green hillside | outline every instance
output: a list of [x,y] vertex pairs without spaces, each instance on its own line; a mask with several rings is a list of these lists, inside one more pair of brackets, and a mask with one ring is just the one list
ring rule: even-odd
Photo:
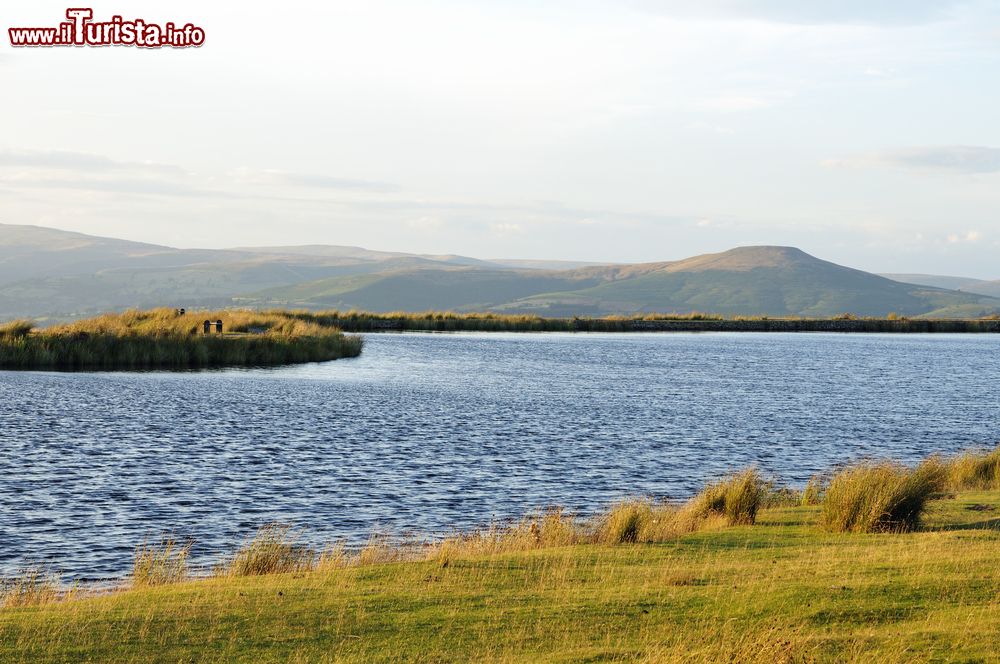
[[977,284],[967,289],[970,292],[996,298],[1000,298],[1000,280]]
[[[891,312],[907,316],[974,318],[1000,311],[1000,282],[981,282],[915,275],[920,281],[907,283],[837,265],[789,247],[747,247],[670,262],[605,265],[552,261],[484,260],[449,254],[437,255],[376,251],[350,246],[310,245],[282,247],[245,247],[227,250],[180,249],[36,227],[0,224],[0,320],[21,317],[67,319],[130,308],[183,307],[297,307],[311,309],[365,310],[374,312],[443,310],[565,317],[644,313],[684,313],[699,311],[723,315],[827,317],[847,312],[862,316],[884,316]],[[962,291],[936,287],[935,284],[962,283]]]
[[825,317],[847,312],[863,316],[884,316],[891,312],[909,316],[974,317],[1000,310],[1000,300],[942,289],[906,284],[821,260],[789,247],[745,247],[675,262],[582,268],[562,271],[419,270],[367,275],[364,279],[333,278],[285,289],[273,289],[257,294],[264,302],[319,308],[361,309],[374,311],[444,309],[462,311],[485,310],[553,316],[600,315],[640,312],[679,312],[702,311],[730,315],[755,315]]
[[344,278],[336,277],[289,287],[269,290],[258,294],[263,301],[319,308],[349,309],[356,308],[373,311],[486,310],[542,292],[557,290],[584,288],[600,283],[598,278],[562,273],[531,271],[512,271],[452,268],[399,271]]

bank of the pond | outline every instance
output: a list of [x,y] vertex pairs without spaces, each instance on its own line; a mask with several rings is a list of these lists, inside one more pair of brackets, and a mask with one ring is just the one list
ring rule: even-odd
[[[840,662],[987,661],[994,658],[1000,631],[1000,518],[1000,450],[930,458],[915,467],[866,461],[817,479],[802,491],[775,487],[751,468],[712,485],[683,505],[628,500],[583,524],[560,510],[549,510],[510,525],[404,547],[377,538],[354,554],[335,546],[319,552],[301,543],[295,530],[268,525],[205,578],[191,581],[186,570],[187,545],[173,541],[138,546],[130,584],[117,590],[60,589],[38,571],[6,580],[0,608],[0,661],[637,661]],[[869,522],[864,528],[847,527],[829,517],[866,507],[913,518]]]
[[334,360],[359,355],[362,348],[361,337],[343,334],[339,328],[305,321],[283,312],[257,313],[232,311],[187,313],[173,310],[151,310],[112,314],[45,329],[35,329],[30,321],[16,321],[0,326],[0,368],[26,370],[144,370],[157,369],[180,370],[216,367],[248,367]]
[[447,312],[399,313],[333,312],[296,312],[292,314],[302,320],[355,332],[411,331],[592,332],[827,332],[862,333],[1000,333],[1000,319],[954,319],[859,318],[850,316],[827,319],[760,318],[726,318],[704,314],[694,314],[686,316],[657,316],[590,318],[548,318],[521,315],[461,314]]
[[368,662],[391,661],[633,661],[846,662],[989,661],[995,657],[1000,629],[1000,533],[997,529],[1000,493],[964,493],[934,504],[922,531],[905,535],[828,533],[817,527],[820,507],[765,508],[755,524],[696,532],[666,543],[617,546],[588,544],[515,552],[503,552],[249,577],[227,577],[144,588],[34,606],[0,609],[0,661],[191,661],[230,662],[324,661]]

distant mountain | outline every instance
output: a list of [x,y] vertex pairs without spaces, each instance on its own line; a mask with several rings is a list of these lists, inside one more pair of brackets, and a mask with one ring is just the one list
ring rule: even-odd
[[889,273],[879,275],[898,282],[922,285],[953,290],[963,290],[969,286],[974,286],[978,284],[984,284],[989,282],[982,280],[964,277],[922,274],[908,274]]
[[791,247],[745,247],[673,262],[586,267],[573,270],[497,271],[458,268],[369,274],[359,279],[332,278],[257,293],[262,301],[277,304],[320,308],[361,309],[377,311],[435,309],[529,313],[550,316],[599,315],[645,312],[683,312],[698,311],[725,314],[822,317],[848,312],[864,316],[881,316],[893,312],[909,316],[979,316],[999,309],[1000,300],[943,289],[902,283],[824,261]]
[[0,320],[20,316],[64,318],[132,307],[287,306],[322,309],[495,311],[559,316],[701,311],[729,315],[830,316],[846,312],[876,317],[892,312],[907,316],[958,317],[1000,312],[1000,299],[969,291],[1000,286],[995,282],[963,283],[963,292],[933,284],[907,283],[833,264],[790,247],[747,247],[670,262],[604,265],[554,261],[485,260],[453,255],[418,255],[339,246],[245,247],[228,250],[185,250],[29,226],[0,225]]
[[369,273],[463,264],[458,256],[445,261],[399,253],[375,252],[353,247],[297,247],[220,250],[184,250],[37,227],[0,224],[0,318],[19,316],[72,316],[131,307],[174,306],[232,306],[234,298],[247,293],[337,276],[348,277]]
[[909,283],[956,290],[994,297],[1000,297],[1000,280],[991,281],[960,277],[918,274],[883,274],[882,276],[898,281]]
[[969,292],[996,298],[1000,298],[1000,280],[980,283],[961,289]]

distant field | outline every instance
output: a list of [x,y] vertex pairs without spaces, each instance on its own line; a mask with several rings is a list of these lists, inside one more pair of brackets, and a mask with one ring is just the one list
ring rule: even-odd
[[[186,369],[210,367],[272,365],[327,360],[357,356],[363,347],[360,337],[344,335],[338,328],[306,321],[281,312],[258,313],[235,311],[181,313],[166,308],[148,311],[130,311],[37,330],[30,321],[16,321],[0,326],[0,368],[77,370]],[[216,321],[222,321],[222,331],[215,328]],[[204,326],[205,321],[212,321],[207,332]]]

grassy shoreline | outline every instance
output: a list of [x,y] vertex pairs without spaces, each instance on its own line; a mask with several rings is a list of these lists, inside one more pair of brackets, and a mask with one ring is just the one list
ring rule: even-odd
[[[16,321],[0,326],[0,368],[27,370],[144,370],[157,369],[184,370],[206,368],[268,366],[340,359],[359,355],[363,346],[360,337],[344,335],[339,328],[308,322],[281,312],[254,313],[233,311],[185,313],[161,309],[112,314],[39,330],[30,321]],[[204,320],[223,321],[225,333],[204,333]]]
[[[685,505],[665,506],[637,500],[620,503],[582,529],[559,511],[535,515],[509,528],[457,536],[423,549],[406,551],[375,541],[354,556],[337,549],[310,553],[286,527],[270,526],[236,552],[212,578],[191,581],[183,573],[184,546],[138,548],[134,587],[115,592],[23,595],[0,610],[0,661],[657,661],[836,662],[989,661],[1000,641],[1000,458],[996,451],[931,459],[914,468],[886,463],[858,463],[801,492],[775,489],[750,470],[711,485]],[[830,517],[865,514],[868,506],[876,520],[859,527]],[[878,520],[888,512],[915,519]]]
[[932,334],[937,333],[1000,333],[1000,319],[965,319],[859,318],[848,315],[827,319],[773,318],[762,317],[726,318],[710,314],[693,313],[684,315],[650,314],[631,317],[580,318],[546,318],[524,315],[478,314],[462,314],[450,312],[395,313],[345,312],[310,312],[296,311],[290,314],[302,320],[325,326],[334,326],[349,332],[434,331],[535,332],[811,332]]

